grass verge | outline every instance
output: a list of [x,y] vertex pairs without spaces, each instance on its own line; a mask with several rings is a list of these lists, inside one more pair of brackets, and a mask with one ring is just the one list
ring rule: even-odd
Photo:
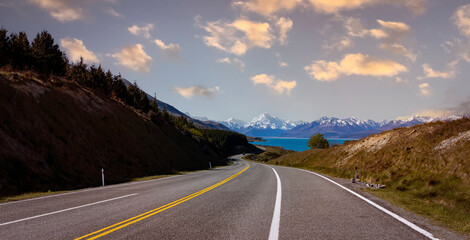
[[376,190],[366,189],[365,191],[374,195],[375,196],[385,200],[403,208],[411,212],[413,212],[432,220],[444,226],[465,234],[470,240],[470,217],[468,214],[468,209],[462,209],[459,205],[451,206],[447,206],[433,200],[422,198],[424,199],[417,198],[413,195],[405,192],[401,192],[393,189],[384,189]]
[[[49,196],[66,193],[77,191],[81,191],[79,190],[61,191],[50,191],[50,190],[46,192],[34,192],[11,196],[0,197],[0,203],[1,203],[24,200],[29,199],[41,197]],[[129,181],[132,182],[147,181],[152,180],[169,177],[179,175],[184,175],[190,173],[198,172],[201,171],[205,171],[203,170],[198,170],[194,171],[182,171],[171,174],[157,175],[135,178]]]
[[0,203],[23,200],[28,199],[41,197],[60,194],[71,192],[69,191],[48,191],[46,192],[36,192],[26,193],[18,195],[12,196],[0,197]]
[[[386,169],[379,171],[372,169],[359,169],[358,173],[362,181],[373,183],[387,184],[387,188],[374,190],[370,189],[364,189],[364,191],[389,202],[406,210],[417,214],[433,221],[439,225],[464,234],[470,239],[470,224],[469,187],[458,177],[453,174],[435,174],[422,167],[418,169],[412,166],[399,166],[402,168],[392,169]],[[284,153],[282,154],[279,149],[273,148],[267,148],[266,151],[258,155],[247,155],[244,159],[262,162],[274,165],[289,166],[314,171],[328,176],[349,179],[354,176],[354,165],[349,167],[335,164],[345,158],[341,153],[337,147],[329,150],[312,150],[304,152]],[[365,160],[357,157],[353,163],[364,161]],[[368,166],[365,163],[361,166]],[[280,152],[280,156],[276,157]],[[375,159],[371,157],[367,159]]]

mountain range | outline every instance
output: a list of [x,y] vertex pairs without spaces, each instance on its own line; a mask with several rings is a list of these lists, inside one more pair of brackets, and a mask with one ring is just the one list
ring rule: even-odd
[[[174,116],[182,116],[186,118],[191,122],[192,122],[198,127],[205,129],[231,130],[228,128],[224,125],[215,121],[210,121],[210,120],[206,118],[202,120],[195,118],[192,117],[188,114],[180,111],[171,105],[162,101],[159,100],[147,93],[146,92],[148,100],[156,100],[158,107],[162,110],[167,109],[168,113]],[[123,79],[123,81],[128,88],[132,83],[126,79]]]
[[407,127],[439,120],[443,121],[452,120],[459,118],[458,116],[451,116],[443,118],[435,118],[423,116],[413,116],[407,119],[386,121],[362,120],[353,117],[340,119],[335,117],[323,117],[311,122],[285,120],[267,113],[262,113],[249,122],[232,118],[219,122],[231,130],[250,136],[263,137],[299,137],[306,138],[318,132],[323,134],[326,138],[346,138],[357,139],[365,137],[371,134],[378,133],[400,127]]
[[[362,120],[353,117],[340,119],[335,117],[323,117],[311,122],[285,120],[265,112],[254,118],[248,122],[234,118],[230,118],[224,121],[216,121],[210,120],[206,117],[201,117],[193,116],[188,113],[183,113],[171,105],[157,99],[157,103],[160,109],[165,109],[172,115],[185,117],[199,127],[209,129],[229,130],[241,133],[248,136],[259,137],[290,137],[307,138],[318,132],[323,134],[326,138],[342,138],[359,139],[374,134],[400,127],[407,127],[439,120],[445,121],[450,120],[454,120],[461,117],[455,116],[451,116],[443,118],[435,118],[424,116],[413,116],[407,119],[386,121]],[[123,79],[127,86],[132,84],[129,80]],[[148,99],[154,99],[152,95],[147,94]]]

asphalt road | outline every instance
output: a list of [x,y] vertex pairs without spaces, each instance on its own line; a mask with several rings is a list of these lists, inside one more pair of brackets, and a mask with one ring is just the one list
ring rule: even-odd
[[358,239],[429,239],[429,237],[441,237],[420,226],[410,226],[339,186],[313,173],[291,168],[271,166],[237,160],[233,165],[215,169],[144,182],[137,182],[90,189],[43,198],[0,204],[0,239],[176,239],[277,239]]

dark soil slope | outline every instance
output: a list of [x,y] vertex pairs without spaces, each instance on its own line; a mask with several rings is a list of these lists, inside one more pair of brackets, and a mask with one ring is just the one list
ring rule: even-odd
[[183,133],[165,121],[155,124],[131,108],[108,98],[100,93],[79,86],[64,79],[56,78],[45,82],[32,75],[0,72],[0,195],[8,195],[31,191],[60,190],[101,185],[100,169],[105,168],[106,183],[122,182],[136,177],[167,173],[179,170],[187,170],[207,168],[209,161],[217,161],[221,159],[208,147],[189,135]]

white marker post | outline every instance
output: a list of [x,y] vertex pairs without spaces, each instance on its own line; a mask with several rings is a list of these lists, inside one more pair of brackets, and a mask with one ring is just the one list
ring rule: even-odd
[[355,172],[354,176],[353,183],[356,183],[357,179],[357,167],[358,167],[356,164],[355,168]]
[[102,186],[104,187],[105,186],[104,175],[104,168],[101,169],[102,177]]
[[211,162],[209,162],[210,169],[212,169]]

